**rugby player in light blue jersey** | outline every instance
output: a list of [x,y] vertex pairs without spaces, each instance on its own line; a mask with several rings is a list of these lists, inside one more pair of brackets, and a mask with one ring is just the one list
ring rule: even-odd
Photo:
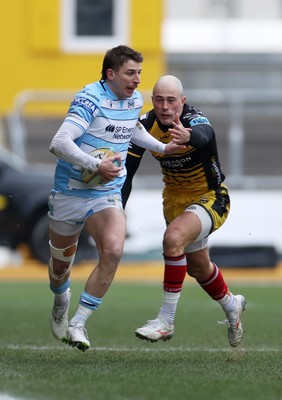
[[[143,105],[143,98],[136,89],[140,82],[142,55],[129,47],[121,45],[107,51],[103,61],[101,80],[87,85],[74,97],[64,121],[52,140],[49,150],[58,157],[54,180],[54,187],[49,196],[50,251],[51,255],[49,266],[50,287],[54,295],[54,303],[51,318],[51,329],[56,338],[83,351],[89,348],[90,344],[85,326],[87,319],[99,306],[113,279],[122,255],[126,232],[126,223],[121,198],[121,189],[126,177],[125,161],[130,141],[142,147],[158,153],[171,154],[184,148],[172,141],[168,144],[164,144],[152,137],[138,121],[139,114]],[[70,272],[75,257],[79,236],[84,224],[96,243],[99,255],[98,263],[91,273],[80,296],[78,308],[72,319],[67,321],[71,295],[70,286]]]

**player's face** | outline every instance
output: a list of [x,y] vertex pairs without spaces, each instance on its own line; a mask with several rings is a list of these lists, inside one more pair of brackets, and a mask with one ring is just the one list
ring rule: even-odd
[[141,68],[141,64],[130,59],[122,65],[118,71],[116,71],[109,69],[107,72],[108,76],[107,82],[110,88],[116,95],[120,99],[131,97],[134,91],[140,83],[140,77],[142,69]]
[[170,126],[175,119],[177,113],[181,115],[186,98],[185,96],[180,96],[177,90],[170,89],[166,88],[157,88],[154,92],[152,97],[152,101],[157,119],[164,125]]

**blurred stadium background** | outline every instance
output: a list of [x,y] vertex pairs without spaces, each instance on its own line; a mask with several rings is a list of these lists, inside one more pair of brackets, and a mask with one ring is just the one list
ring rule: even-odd
[[[100,78],[101,63],[105,50],[120,43],[126,43],[144,54],[141,90],[146,101],[144,112],[150,108],[151,88],[160,75],[167,73],[176,75],[182,80],[188,102],[200,108],[212,123],[217,134],[220,157],[232,198],[232,208],[229,219],[221,230],[212,235],[210,242],[214,257],[226,266],[276,267],[282,256],[281,230],[282,222],[282,165],[281,161],[282,133],[282,1],[269,0],[266,8],[263,0],[199,0],[195,2],[184,0],[145,0],[140,3],[133,0],[50,0],[44,3],[33,0],[15,0],[2,3],[0,21],[2,58],[0,79],[1,85],[0,112],[0,145],[36,168],[39,163],[49,169],[54,167],[55,160],[48,150],[49,142],[61,123],[73,94],[85,84]],[[128,237],[125,248],[125,259],[161,259],[161,243],[164,226],[161,209],[161,182],[158,164],[147,153],[134,182],[135,189],[128,205]],[[8,249],[2,249],[2,260]]]

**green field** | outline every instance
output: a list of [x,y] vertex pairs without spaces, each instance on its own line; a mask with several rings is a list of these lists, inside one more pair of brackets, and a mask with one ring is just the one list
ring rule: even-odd
[[[177,313],[175,335],[171,341],[159,343],[149,343],[136,339],[133,331],[147,320],[155,317],[160,305],[162,294],[159,284],[114,283],[106,297],[99,311],[95,312],[87,326],[92,348],[84,353],[63,344],[53,338],[49,328],[49,317],[52,304],[52,296],[47,283],[0,282],[1,331],[0,340],[0,399],[49,400],[78,400],[82,399],[109,400],[180,400],[185,399],[202,400],[282,400],[282,338],[281,285],[231,285],[232,291],[244,294],[247,298],[247,310],[244,314],[243,321],[246,332],[240,348],[234,350],[228,345],[226,325],[218,325],[216,321],[225,319],[221,308],[214,302],[196,285],[188,283],[183,290]],[[79,294],[83,287],[82,282],[73,282],[71,316],[75,310]]]

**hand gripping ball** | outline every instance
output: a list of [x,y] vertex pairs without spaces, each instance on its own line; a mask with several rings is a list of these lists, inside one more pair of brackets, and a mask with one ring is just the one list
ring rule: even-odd
[[[81,170],[83,182],[88,184],[92,186],[96,186],[103,183],[103,180],[98,171],[94,171],[89,169],[83,168]],[[105,147],[103,148],[98,148],[91,152],[90,155],[101,160],[115,155],[115,151],[111,148],[109,147]],[[121,166],[119,160],[114,160],[114,164],[117,166]]]

